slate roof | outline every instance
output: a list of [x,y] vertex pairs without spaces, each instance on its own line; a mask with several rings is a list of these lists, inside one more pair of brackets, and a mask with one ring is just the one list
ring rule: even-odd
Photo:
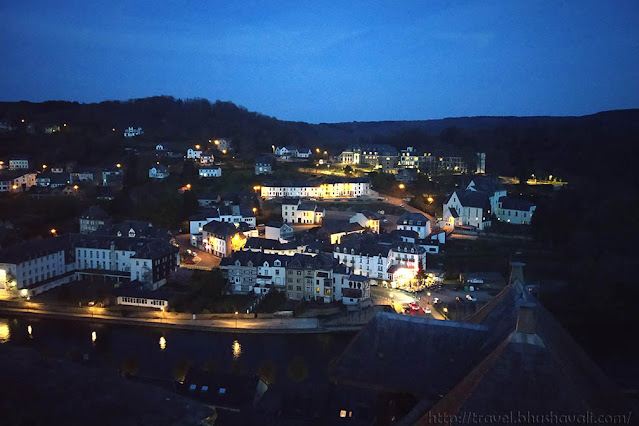
[[367,219],[371,220],[378,220],[382,217],[379,214],[368,210],[363,210],[358,212],[365,216]]
[[332,234],[342,232],[352,232],[361,231],[365,229],[357,223],[350,223],[349,220],[330,219],[324,219],[322,223],[321,230]]
[[486,210],[490,210],[489,194],[483,191],[461,190],[453,192],[456,193],[463,207],[481,208]]
[[125,221],[120,223],[110,224],[106,224],[90,234],[95,235],[100,235],[128,237],[131,229],[135,232],[135,238],[152,238],[163,239],[168,241],[173,238],[172,234],[167,230],[162,228],[153,227],[150,222],[140,221]]
[[19,264],[26,261],[48,255],[62,250],[66,250],[70,248],[70,244],[68,236],[60,236],[62,237],[37,239],[29,240],[10,245],[0,250],[0,263]]
[[238,233],[239,231],[235,225],[227,222],[211,221],[203,226],[203,231],[210,233],[219,238],[224,239],[234,235]]
[[272,266],[277,259],[281,262],[282,266],[286,266],[293,258],[291,255],[269,254],[261,252],[243,251],[236,251],[229,257],[222,258],[221,266],[235,265],[238,260],[241,266],[247,266],[250,261],[254,267],[265,264],[263,262],[268,262]]
[[[400,216],[397,221],[397,225],[401,225],[424,226],[429,222],[428,218],[424,214],[413,212],[406,212]],[[412,221],[412,223],[409,222]]]
[[515,210],[527,212],[530,211],[530,208],[535,206],[535,204],[528,200],[518,198],[514,198],[506,196],[499,198],[499,203],[501,203],[501,208],[511,210]]
[[449,211],[450,211],[452,217],[455,218],[459,218],[459,214],[455,208],[453,207],[449,207]]
[[469,184],[468,188],[470,188],[471,183],[474,183],[474,187],[476,191],[480,191],[485,192],[492,195],[496,192],[501,191],[505,191],[505,187],[499,180],[497,177],[487,176],[475,176]]

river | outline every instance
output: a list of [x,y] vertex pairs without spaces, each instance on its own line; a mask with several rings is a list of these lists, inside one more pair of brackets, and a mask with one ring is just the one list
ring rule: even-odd
[[176,371],[186,364],[222,373],[237,372],[253,374],[268,372],[269,382],[281,384],[303,383],[308,385],[328,383],[326,372],[329,362],[341,354],[353,336],[354,332],[323,334],[260,334],[222,333],[125,325],[107,324],[23,316],[0,316],[0,343],[32,348],[47,357],[81,360],[88,365],[114,370],[134,371],[137,376],[157,380],[173,380]]

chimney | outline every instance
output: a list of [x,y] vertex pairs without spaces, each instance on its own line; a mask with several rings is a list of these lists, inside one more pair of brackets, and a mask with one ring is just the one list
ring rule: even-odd
[[526,304],[522,304],[519,308],[516,330],[517,333],[528,334],[536,334],[536,322],[534,310],[535,309],[535,305],[531,303]]

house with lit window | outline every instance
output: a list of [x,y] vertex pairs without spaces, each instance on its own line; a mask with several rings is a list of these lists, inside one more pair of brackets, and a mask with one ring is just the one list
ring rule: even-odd
[[239,251],[232,253],[230,257],[223,258],[220,267],[223,275],[228,281],[232,292],[236,294],[246,294],[251,292],[259,294],[263,294],[273,291],[285,291],[286,273],[286,267],[289,261],[293,259],[293,255],[270,254],[248,251]]
[[128,138],[138,136],[143,134],[144,133],[141,127],[133,128],[135,127],[128,127],[124,132],[124,137]]
[[429,235],[431,231],[431,227],[430,218],[425,215],[421,213],[411,212],[406,212],[398,218],[397,223],[397,230],[406,230],[413,231],[417,232],[419,238],[425,238]]
[[379,234],[380,230],[380,215],[376,213],[366,210],[364,210],[359,212],[352,216],[349,220],[350,223],[357,223],[364,228],[368,228],[374,233]]
[[149,169],[149,178],[154,179],[164,179],[168,177],[169,175],[169,171],[168,167],[165,166],[160,164],[155,165]]
[[319,254],[314,256],[299,253],[294,255],[292,260],[290,260],[286,268],[286,295],[288,299],[295,300],[302,300],[329,303],[333,300],[333,287],[332,274],[335,263],[334,259],[328,254]]
[[444,226],[453,229],[457,226],[467,226],[479,230],[483,230],[491,225],[491,217],[492,211],[490,199],[490,195],[486,192],[467,189],[455,191],[444,201],[443,210],[443,218]]
[[232,252],[241,250],[246,240],[246,236],[234,224],[226,222],[211,221],[202,227],[202,249],[207,252],[219,257],[226,257],[230,256]]
[[504,196],[499,199],[495,213],[498,221],[514,224],[529,225],[536,207],[536,205],[528,200],[515,198],[514,197]]
[[325,210],[319,207],[316,203],[310,202],[304,202],[300,199],[296,200],[284,200],[282,204],[282,219],[284,223],[299,224],[320,224],[325,214]]
[[370,193],[370,179],[366,177],[362,178],[351,178],[331,177],[313,181],[287,182],[266,182],[262,185],[260,194],[262,198],[283,197],[306,198],[354,198],[368,196]]
[[200,177],[203,178],[221,177],[222,175],[222,171],[220,166],[202,166],[204,167],[200,167],[199,172],[198,171]]

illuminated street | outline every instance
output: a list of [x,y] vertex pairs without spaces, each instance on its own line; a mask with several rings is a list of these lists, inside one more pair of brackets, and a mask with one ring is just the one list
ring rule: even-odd
[[[433,306],[429,301],[427,295],[418,293],[414,295],[402,291],[389,289],[379,286],[373,286],[371,289],[371,296],[375,304],[391,305],[398,313],[403,313],[403,306],[414,302],[422,309],[419,311],[411,311],[410,315],[433,318],[441,320],[446,320]],[[431,314],[424,313],[423,308],[427,307],[431,308]],[[421,300],[419,299],[421,295]]]

